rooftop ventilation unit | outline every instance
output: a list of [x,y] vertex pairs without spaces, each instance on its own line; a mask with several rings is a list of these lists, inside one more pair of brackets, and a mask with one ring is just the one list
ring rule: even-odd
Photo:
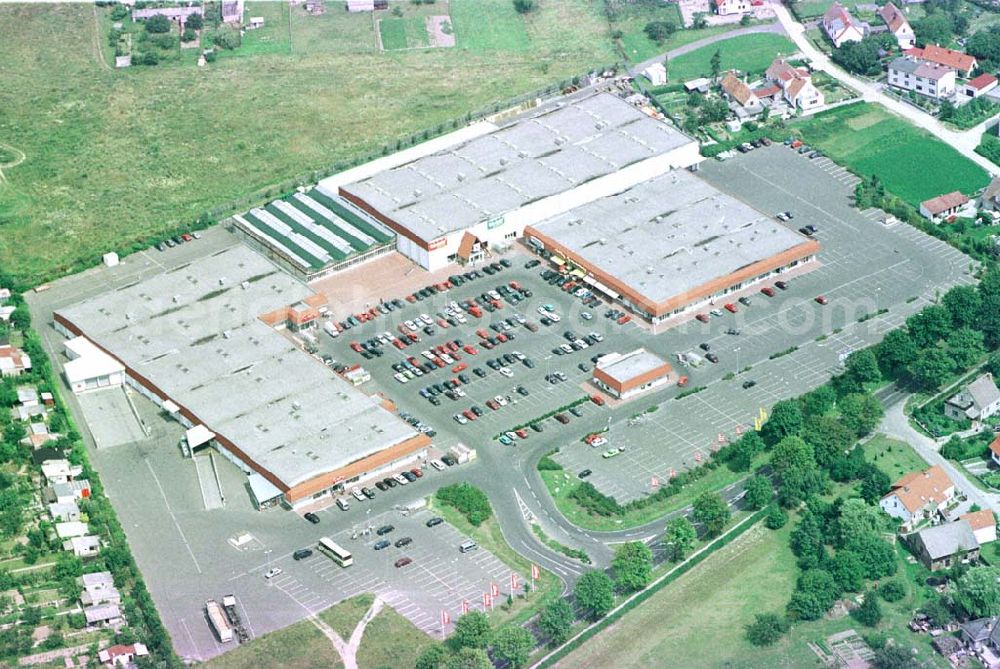
[[466,180],[466,176],[463,172],[458,172],[456,175],[456,179],[461,182],[465,181]]
[[245,290],[249,288],[250,287],[250,283],[248,281],[245,281],[241,282],[241,288]]
[[180,296],[178,295],[174,295],[172,298],[173,303],[179,303],[180,300]]
[[226,282],[226,280],[224,277],[220,277],[218,280],[218,282],[220,286],[224,286]]
[[301,410],[301,404],[297,401],[293,401],[291,407],[292,405],[293,410],[297,411]]
[[224,339],[230,339],[232,335],[230,330],[226,330],[222,332]]
[[419,189],[414,189],[413,194],[414,197],[417,198],[421,197],[423,194],[421,190]]

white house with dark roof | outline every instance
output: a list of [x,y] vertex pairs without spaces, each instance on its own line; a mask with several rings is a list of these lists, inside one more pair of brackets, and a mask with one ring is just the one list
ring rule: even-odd
[[904,56],[895,59],[888,66],[887,80],[890,86],[907,91],[911,91],[936,100],[954,97],[956,89],[956,73],[954,69],[935,63]]
[[861,41],[867,33],[867,26],[857,20],[838,2],[834,2],[821,19],[821,24],[824,31],[837,49],[845,43],[852,41]]
[[992,374],[984,373],[966,386],[964,389],[947,400],[944,405],[944,412],[947,417],[957,420],[983,420],[996,414],[1000,409],[1000,391],[995,384]]
[[824,95],[816,87],[812,82],[810,73],[807,69],[793,67],[783,57],[774,60],[765,73],[766,78],[782,88],[783,97],[790,106],[807,111],[825,105]]
[[889,31],[896,38],[899,49],[908,49],[913,47],[915,43],[915,34],[906,17],[903,12],[892,3],[888,2],[882,7],[877,12],[886,25]]

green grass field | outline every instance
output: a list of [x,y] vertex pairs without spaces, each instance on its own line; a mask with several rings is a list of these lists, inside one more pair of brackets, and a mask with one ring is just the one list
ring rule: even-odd
[[843,107],[811,117],[792,126],[806,142],[823,150],[830,158],[858,175],[878,175],[888,190],[915,206],[924,200],[955,190],[970,194],[990,183],[988,174],[978,166],[938,139],[890,113],[880,106],[861,103]]
[[429,43],[424,17],[394,18],[390,17],[381,19],[379,26],[383,48],[389,50],[426,47]]
[[906,473],[925,469],[929,466],[907,443],[890,438],[882,434],[876,434],[864,446],[867,461],[872,462],[892,480],[896,480]]
[[[458,47],[477,52],[495,50],[503,50],[517,52],[527,51],[530,47],[527,23],[534,19],[524,17],[515,11],[511,2],[504,0],[450,0],[450,13]],[[578,6],[577,11],[589,11],[589,9]]]
[[700,48],[669,61],[669,76],[671,81],[679,82],[702,76],[710,76],[711,71],[710,61],[717,50],[720,54],[722,70],[736,69],[742,72],[757,73],[763,72],[777,56],[786,56],[796,51],[794,44],[784,36],[770,33],[757,33],[755,34],[741,35]]
[[[395,139],[616,60],[606,24],[595,0],[542,1],[529,19],[521,19],[527,38],[525,48],[493,42],[495,47],[376,52],[371,15],[353,15],[330,6],[323,17],[308,16],[299,4],[290,10],[290,52],[223,58],[203,69],[188,63],[114,71],[107,65],[100,11],[84,3],[0,5],[0,62],[7,63],[0,92],[0,143],[24,151],[26,161],[5,171],[0,188],[0,266],[29,284],[96,264],[106,250],[123,250],[191,221],[209,209],[343,159],[366,153]],[[490,28],[486,11],[454,29],[467,37]],[[479,2],[452,3],[456,15]]]
[[[818,17],[825,13],[833,3],[833,0],[801,0],[795,4],[796,11],[799,16],[803,18]],[[852,9],[859,4],[870,4],[863,0],[841,0],[841,4],[848,9]]]

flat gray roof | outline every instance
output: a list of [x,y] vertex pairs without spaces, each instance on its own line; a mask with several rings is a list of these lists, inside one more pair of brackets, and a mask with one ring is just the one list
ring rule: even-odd
[[581,206],[532,226],[608,275],[615,277],[652,302],[659,303],[758,261],[763,260],[806,241],[802,236],[685,170],[676,170],[644,182],[622,192]]
[[428,242],[444,235],[510,212],[534,201],[560,193],[650,157],[664,154],[694,141],[672,126],[651,118],[619,97],[606,93],[598,93],[576,100],[547,105],[493,132],[342,187]]
[[290,487],[416,436],[416,431],[380,406],[377,399],[365,395],[259,319],[259,315],[296,303],[313,293],[308,288],[241,244],[58,311],[94,340],[195,415],[213,431],[229,439],[255,461]]
[[624,354],[611,353],[598,360],[597,367],[619,381],[624,382],[651,371],[663,365],[667,362],[644,348],[640,348]]

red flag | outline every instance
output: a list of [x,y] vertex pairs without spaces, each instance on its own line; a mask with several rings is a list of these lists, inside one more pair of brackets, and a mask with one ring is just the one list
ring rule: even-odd
[[463,599],[462,602],[462,611],[463,615],[468,613],[469,611],[469,603],[468,601]]
[[660,484],[660,481],[658,476],[653,475],[651,478],[651,487],[656,488],[658,488]]
[[450,617],[447,611],[443,610],[441,612],[441,622],[442,626],[447,626],[450,622]]
[[672,468],[670,468],[668,474],[668,478],[673,479],[676,475],[676,470]]
[[492,597],[498,597],[500,593],[499,588],[499,586],[495,583],[491,583],[490,589],[490,593]]
[[540,567],[535,564],[531,564],[531,576],[534,581],[540,579]]
[[721,444],[725,443],[726,439],[725,435],[722,433],[718,433],[717,440],[718,438],[718,443]]
[[517,574],[512,572],[510,575],[510,579],[511,591],[512,593],[517,590],[518,585],[518,581]]
[[492,601],[492,596],[488,593],[483,593],[483,600],[484,608],[489,608],[492,610],[493,606]]
[[739,423],[736,427],[736,434],[739,436],[743,434],[744,430],[743,426]]
[[702,456],[700,451],[696,451],[694,455],[694,458],[696,462],[700,463],[702,460]]

